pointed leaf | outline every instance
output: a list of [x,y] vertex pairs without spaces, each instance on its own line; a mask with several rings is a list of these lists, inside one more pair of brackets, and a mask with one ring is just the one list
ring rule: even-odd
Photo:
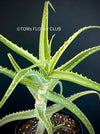
[[82,91],[84,92],[80,92],[70,96],[71,97],[66,98],[68,99],[72,101],[73,101],[79,98],[80,97],[84,96],[85,95],[93,93],[97,94],[100,99],[100,94],[98,92],[94,91]]
[[[49,48],[49,52],[51,56],[51,48],[52,42],[55,36],[55,34],[54,34],[51,39],[50,41]],[[49,61],[51,58],[50,56],[50,58]]]
[[21,70],[21,69],[14,59],[10,53],[8,53],[8,56],[11,63],[16,71],[17,72]]
[[35,88],[28,86],[26,86],[31,94],[33,98],[35,98],[36,101],[38,94],[38,90]]
[[13,79],[15,77],[16,73],[16,72],[13,71],[8,69],[1,66],[0,67],[0,73],[1,73]]
[[94,53],[95,52],[100,50],[100,46],[95,46],[97,47],[93,47],[85,50],[80,53],[70,60],[60,67],[56,69],[59,70],[60,70],[67,71],[65,70],[70,71],[71,70],[84,59],[88,56]]
[[42,84],[47,83],[46,79],[38,72],[36,71],[30,71],[29,74],[28,72],[26,76],[30,76],[34,82],[38,84]]
[[60,57],[65,50],[76,37],[82,32],[88,29],[95,28],[100,28],[100,26],[86,26],[88,27],[84,27],[80,29],[76,32],[70,37],[69,38],[60,48],[55,54],[52,58],[51,61],[51,71],[52,71]]
[[49,48],[48,41],[48,1],[46,1],[44,7],[43,16],[42,21],[40,34],[39,47],[39,57],[40,61],[43,61],[48,60],[48,59],[50,56],[48,52]]
[[65,122],[62,123],[56,126],[54,126],[54,131],[53,129],[54,132],[59,129],[72,129],[69,127],[64,126],[65,124]]
[[62,96],[63,90],[63,86],[61,81],[58,81],[58,83],[60,87],[60,93]]
[[[8,56],[13,66],[17,72],[21,70],[21,69],[14,59],[11,54],[8,54]],[[37,94],[38,94],[38,92],[37,89],[35,87],[34,88],[30,86],[27,86],[28,89],[31,94],[32,94],[32,95],[35,99],[37,99]],[[31,69],[31,67],[34,68],[35,67],[35,65],[28,67],[27,69]],[[31,80],[28,77],[26,77],[27,81]],[[33,73],[29,75],[29,74],[26,74],[30,76],[30,75],[33,75]],[[38,80],[35,77],[34,79]],[[37,71],[36,73],[38,73]],[[37,82],[36,80],[35,82]],[[24,79],[25,80],[25,78]],[[32,72],[33,72],[33,71]],[[35,72],[35,71],[34,72]],[[35,74],[34,75],[35,75]],[[32,76],[33,77],[33,76]],[[29,79],[29,80],[28,79]],[[40,84],[40,83],[39,83]]]
[[18,72],[12,82],[5,94],[4,96],[0,102],[0,108],[3,106],[6,101],[13,91],[17,85],[26,74],[28,71],[29,70],[23,70],[19,72]]
[[11,49],[18,54],[22,56],[29,61],[34,64],[38,63],[39,61],[39,60],[27,51],[22,48],[19,47],[15,44],[10,41],[0,34],[0,41],[10,48]]
[[57,79],[58,79],[70,81],[78,84],[89,88],[94,89],[98,91],[100,91],[100,84],[95,82],[96,81],[92,81],[92,80],[85,77],[76,73],[65,71],[54,71],[46,78]]
[[[77,93],[73,95],[70,95],[72,96],[65,98],[71,101],[73,101],[79,98],[80,97],[81,97],[88,94],[95,93],[99,96],[100,99],[100,94],[98,92],[94,91],[82,91],[84,92]],[[59,104],[55,104],[53,105],[48,107],[46,113],[48,116],[53,114],[59,111],[65,107]]]
[[[11,63],[16,71],[17,72],[21,70],[21,69],[14,59],[10,53],[8,53],[8,57]],[[49,63],[47,62],[40,62],[34,65],[28,66],[30,67],[24,68],[28,70],[29,69],[30,70],[36,67],[40,67],[42,71],[45,75],[45,70],[42,68],[41,67],[44,63]]]
[[36,111],[32,109],[33,110],[28,110],[14,113],[7,115],[1,119],[0,120],[0,127],[7,123],[17,120],[28,119],[35,117],[36,117]]
[[54,8],[50,2],[49,0],[48,3],[54,12],[56,12]]
[[47,99],[56,103],[58,103],[65,107],[78,117],[83,123],[86,127],[90,133],[91,134],[95,134],[95,133],[91,124],[87,118],[81,111],[78,107],[69,100],[60,95],[57,94],[53,92],[46,92],[46,94],[45,95],[41,95],[43,96]]
[[[38,88],[40,86],[38,85],[35,83],[34,83],[32,79],[27,77],[25,77],[21,79],[20,83],[24,85],[29,86],[33,88]],[[8,69],[1,66],[0,67],[0,73],[1,73],[11,78],[12,80],[16,75],[17,73],[13,71]]]

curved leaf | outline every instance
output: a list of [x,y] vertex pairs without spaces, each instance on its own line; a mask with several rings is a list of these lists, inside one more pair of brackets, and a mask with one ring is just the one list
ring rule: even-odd
[[8,69],[1,66],[0,67],[0,73],[1,73],[13,79],[17,73],[13,71]]
[[39,63],[39,60],[31,54],[26,50],[24,50],[24,49],[19,47],[15,44],[10,41],[0,34],[0,41],[10,48],[11,49],[18,54],[22,56],[29,61],[34,64]]
[[[21,79],[20,83],[24,85],[29,86],[33,88],[38,88],[39,86],[39,85],[34,83],[33,80],[27,77],[25,77]],[[8,69],[1,66],[0,67],[0,73],[1,73],[13,79],[16,75],[17,73],[13,71]]]
[[70,96],[71,97],[66,98],[68,99],[72,101],[73,101],[79,98],[80,97],[81,97],[88,94],[94,93],[98,95],[98,96],[100,100],[100,94],[98,92],[94,91],[82,91],[84,92],[80,92]]
[[91,124],[87,118],[76,105],[72,103],[69,99],[64,98],[64,97],[53,92],[46,92],[46,94],[45,95],[41,95],[41,96],[45,96],[43,97],[49,100],[57,103],[60,104],[65,107],[78,117],[83,123],[86,127],[90,133],[91,134],[95,134],[94,130]]
[[100,46],[95,46],[97,47],[93,47],[85,50],[81,52],[73,58],[60,67],[58,68],[57,69],[57,70],[61,70],[66,71],[67,70],[68,71],[72,70],[75,66],[88,56],[94,53],[95,52],[100,50]]
[[[53,37],[52,38],[50,42],[50,43],[49,45],[48,34],[48,28],[49,30],[48,25],[48,6],[49,4],[51,8],[55,11],[52,5],[49,1],[45,1],[44,9],[43,14],[41,28],[40,34],[39,45],[39,60],[42,62],[46,61],[50,61],[51,55],[50,57],[51,49],[51,45]],[[44,64],[43,67],[47,72],[47,74],[50,70],[50,66],[48,64]],[[41,73],[41,69],[40,67],[40,71]]]
[[12,82],[9,87],[5,94],[0,102],[0,108],[3,106],[6,101],[13,91],[17,85],[21,80],[28,72],[28,70],[23,70],[19,72],[18,72],[12,81]]
[[87,78],[83,76],[78,74],[79,73],[75,73],[66,71],[54,71],[48,76],[47,77],[47,78],[54,79],[58,79],[70,81],[78,84],[89,88],[94,89],[98,91],[100,91],[100,84],[95,82],[96,81],[92,81],[92,80]]
[[[98,92],[94,91],[82,91],[84,92],[77,93],[73,95],[72,95],[69,97],[67,97],[68,100],[73,101],[79,98],[80,97],[81,97],[88,94],[95,93],[99,96],[100,99],[100,94]],[[53,105],[48,107],[46,113],[48,116],[53,114],[59,111],[65,107],[59,104],[55,104]]]
[[[35,83],[39,84],[46,83],[46,81],[39,72],[35,71],[30,71],[29,74],[28,72],[26,76],[30,76]],[[20,71],[21,71],[21,69],[14,59],[11,54],[8,54],[8,56],[14,68],[17,72]],[[33,65],[25,69],[26,70],[30,69],[29,70],[32,68],[36,68],[35,67],[41,64],[40,62],[39,64],[35,65]]]
[[[41,84],[41,81],[43,84],[44,79],[42,77],[39,73],[35,71],[31,71],[31,73],[28,73],[25,78],[23,79],[27,78],[25,79],[29,79],[28,82],[30,80],[27,76],[31,76],[32,80],[36,83]],[[20,71],[21,71],[21,69],[14,59],[13,58],[11,54],[8,54],[8,56],[13,66],[17,72]],[[35,88],[28,86],[27,87],[28,89],[34,98],[37,99],[38,90],[34,87]],[[32,66],[32,68],[36,66],[34,65],[29,67],[26,69],[31,69]],[[46,81],[45,80],[45,82],[46,82]]]
[[38,72],[34,71],[30,71],[29,74],[28,72],[26,76],[30,76],[34,82],[38,84],[42,84],[47,83],[47,82],[43,76]]
[[8,57],[11,63],[16,71],[17,72],[21,70],[21,69],[14,59],[10,53],[8,53]]
[[61,81],[58,81],[58,82],[60,89],[60,93],[62,96],[63,90],[63,86]]
[[50,62],[51,62],[51,69],[50,70],[52,71],[60,57],[65,50],[76,37],[82,32],[88,29],[95,28],[100,28],[100,26],[86,26],[88,27],[84,27],[80,29],[76,32],[70,37],[69,38],[60,48],[55,54],[52,58]]
[[49,52],[48,54],[49,50],[48,52],[49,48],[48,39],[48,3],[49,5],[48,1],[46,1],[44,7],[43,16],[42,21],[40,34],[39,47],[39,57],[40,61],[43,61],[48,60],[48,59],[50,56]]
[[0,120],[0,127],[7,123],[8,123],[12,121],[24,119],[28,119],[31,118],[36,117],[36,111],[32,109],[32,110],[21,111],[19,112],[14,113],[7,115],[1,119]]
[[[55,36],[55,34],[53,34],[50,41],[49,46],[49,52],[51,56],[51,48],[52,42]],[[49,60],[50,60],[50,59],[49,58]]]

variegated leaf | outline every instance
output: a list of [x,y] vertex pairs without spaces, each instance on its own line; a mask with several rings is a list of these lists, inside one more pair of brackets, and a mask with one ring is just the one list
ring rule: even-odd
[[18,72],[12,81],[12,82],[7,90],[5,94],[0,102],[0,108],[3,106],[6,101],[13,91],[17,85],[21,80],[28,72],[28,70],[23,70],[19,72]]
[[60,57],[65,50],[76,37],[82,32],[88,29],[95,28],[100,28],[100,26],[86,26],[88,27],[84,27],[80,29],[76,32],[70,37],[69,38],[60,48],[55,54],[52,58],[50,62],[51,62],[51,69],[50,70],[52,71]]
[[[85,95],[92,94],[94,93],[98,95],[100,99],[100,94],[98,92],[94,91],[82,91],[84,92],[74,93],[76,94],[69,96],[71,97],[67,97],[68,100],[73,101],[79,98],[80,97],[81,97]],[[48,107],[46,113],[48,116],[53,114],[59,111],[65,107],[59,104],[55,104],[53,105]]]
[[35,117],[36,117],[36,111],[32,109],[32,110],[21,111],[19,112],[14,113],[7,115],[1,119],[0,120],[0,127],[7,123],[8,123],[12,121],[25,119],[29,119]]
[[[27,77],[26,77],[22,78],[22,80],[20,82],[21,84],[32,87],[33,88],[38,88],[38,85],[33,82],[33,80]],[[1,73],[13,79],[16,75],[17,73],[13,71],[8,69],[1,66],[0,67],[0,73]]]
[[43,96],[44,98],[54,102],[60,104],[65,107],[69,110],[74,114],[81,120],[88,130],[90,134],[95,134],[94,130],[91,124],[87,118],[81,111],[77,106],[68,99],[67,99],[61,95],[55,93],[51,91],[52,92],[46,92],[46,94],[40,96]]
[[66,71],[54,71],[48,76],[46,77],[49,79],[58,79],[70,81],[78,84],[89,88],[94,89],[98,91],[100,91],[100,84],[95,82],[96,81],[92,81],[92,80],[85,77],[80,74],[80,75],[77,73],[70,72]]
[[95,52],[100,50],[100,46],[95,46],[97,47],[93,47],[85,50],[81,52],[73,58],[60,67],[58,68],[57,69],[57,70],[70,71],[71,70],[84,59],[88,56],[94,53]]
[[46,1],[44,7],[43,16],[42,21],[40,34],[39,47],[39,57],[40,61],[44,61],[49,59],[48,58],[50,57],[49,51],[47,50],[49,50],[48,37],[48,1]]
[[53,134],[53,132],[51,124],[48,119],[45,113],[46,111],[45,103],[42,105],[35,105],[36,113],[37,111],[37,116],[39,119],[44,125],[48,133],[49,134]]
[[22,56],[29,61],[34,64],[39,63],[39,60],[31,54],[26,50],[24,50],[24,49],[19,47],[15,44],[10,41],[6,38],[0,34],[0,41],[10,48],[11,49],[18,54]]

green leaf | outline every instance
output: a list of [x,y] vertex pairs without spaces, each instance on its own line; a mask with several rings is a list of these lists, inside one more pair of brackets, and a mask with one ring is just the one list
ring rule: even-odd
[[46,109],[46,108],[45,104],[44,104],[40,106],[36,105],[35,106],[37,114],[37,116],[41,122],[42,122],[47,130],[48,134],[53,134],[53,132],[51,124],[48,119],[45,113]]
[[[42,77],[38,72],[34,71],[30,71],[29,74],[28,72],[25,78],[24,79],[26,78],[28,83],[28,81],[30,81],[29,77],[26,77],[29,76],[30,76],[34,82],[38,84],[44,83],[47,81],[43,78]],[[14,59],[11,54],[8,54],[8,56],[13,66],[17,72],[20,71],[21,71],[21,69]],[[26,85],[28,89],[34,98],[37,99],[38,90],[37,90],[35,86],[34,88]],[[25,69],[29,70],[27,69],[31,70],[29,69],[36,67],[36,64],[31,66]]]
[[58,81],[58,83],[60,87],[60,93],[62,96],[63,90],[63,86],[61,81]]
[[[94,91],[82,91],[84,92],[77,93],[73,95],[72,95],[69,97],[67,97],[68,100],[73,101],[79,98],[80,97],[81,97],[88,94],[95,93],[99,96],[100,99],[100,94],[98,92]],[[53,105],[48,107],[46,113],[49,117],[50,114],[50,116],[55,113],[59,111],[65,107],[59,104],[55,104]]]
[[100,46],[95,46],[97,47],[93,47],[85,50],[81,52],[73,58],[60,67],[58,68],[57,69],[57,70],[61,70],[66,71],[67,70],[68,71],[72,70],[75,66],[88,56],[94,53],[95,52],[100,50]]
[[49,0],[48,3],[54,12],[56,12],[54,8],[50,2]]
[[[49,52],[51,56],[51,48],[52,42],[55,36],[55,34],[54,34],[51,39],[50,41],[49,48]],[[50,56],[50,58],[51,58],[51,57]],[[50,62],[50,59],[49,60]]]
[[43,134],[45,129],[45,127],[43,123],[39,120],[38,122],[37,131],[36,129],[36,134]]
[[[38,88],[40,86],[36,84],[35,84],[31,78],[25,77],[21,79],[20,83],[24,85],[29,86],[33,88]],[[1,73],[11,78],[12,80],[16,75],[17,73],[13,71],[8,69],[1,66],[0,67],[0,73]]]
[[44,95],[40,95],[45,97],[44,98],[54,102],[60,104],[65,107],[78,117],[83,123],[86,127],[90,133],[91,134],[95,134],[95,133],[91,124],[87,118],[76,105],[72,103],[69,99],[67,99],[62,96],[55,93],[51,91],[52,92],[46,92],[46,94]]
[[[46,61],[50,61],[51,55],[50,57],[51,49],[51,45],[53,37],[52,38],[50,42],[50,46],[49,44],[48,35],[48,5],[50,5],[53,10],[54,10],[54,9],[50,2],[49,1],[45,1],[44,9],[43,14],[41,28],[40,34],[39,45],[39,60],[42,62]],[[50,66],[48,64],[44,64],[42,67],[47,71],[47,74],[50,70]],[[41,73],[41,68],[40,71]]]
[[26,50],[24,50],[24,49],[19,47],[15,44],[10,41],[0,34],[0,41],[10,48],[11,49],[18,54],[22,56],[29,61],[34,64],[39,63],[39,60],[31,54]]
[[[21,70],[21,69],[14,59],[10,53],[8,53],[8,57],[11,63],[16,71],[17,72]],[[48,62],[44,61],[45,62],[40,62],[34,65],[28,66],[30,67],[24,68],[28,70],[29,69],[30,70],[36,67],[37,67],[41,68],[41,72],[42,70],[43,74],[46,74],[45,70],[41,67],[43,64],[47,63],[48,65]]]
[[52,71],[60,57],[65,50],[76,37],[82,32],[88,29],[95,28],[100,28],[100,26],[86,26],[88,27],[84,27],[80,29],[76,32],[70,37],[69,38],[60,48],[55,54],[52,58],[51,61],[51,69],[50,70]]
[[95,82],[96,81],[92,81],[92,80],[85,77],[80,74],[80,75],[77,73],[70,72],[66,71],[54,71],[48,76],[47,77],[47,78],[54,79],[58,79],[70,81],[78,84],[89,88],[94,89],[98,91],[100,91],[100,84]]
[[28,72],[28,70],[23,70],[19,72],[18,72],[12,81],[12,82],[5,94],[0,102],[0,108],[3,106],[6,101],[13,91],[17,85],[21,80]]
[[61,129],[72,129],[68,127],[63,126],[65,125],[65,122],[63,122],[63,123],[56,126],[55,126],[53,131],[55,132],[56,130]]
[[[35,71],[30,71],[29,74],[28,72],[26,76],[30,76],[35,83],[40,84],[48,82],[42,77],[42,76],[39,72]],[[13,66],[17,72],[20,71],[21,71],[21,69],[14,59],[11,54],[8,54],[8,56]],[[38,63],[36,66],[36,64],[31,66],[25,69],[28,70],[28,69],[31,70],[29,69],[34,68],[40,65],[41,64],[43,63]]]
[[73,101],[77,99],[82,96],[93,93],[97,94],[100,99],[100,94],[98,92],[94,91],[82,91],[84,92],[80,92],[70,96],[70,97],[67,98],[72,101]]
[[44,7],[43,16],[42,21],[40,34],[39,47],[39,57],[40,61],[43,61],[48,60],[48,59],[50,56],[48,52],[49,52],[48,49],[49,51],[48,37],[48,1],[46,1]]
[[0,127],[7,123],[17,120],[28,119],[35,117],[36,117],[36,111],[32,109],[32,110],[21,111],[19,112],[14,113],[7,115],[1,119],[0,120]]
[[26,76],[30,76],[34,82],[38,84],[42,84],[47,83],[46,79],[38,72],[36,71],[30,71],[29,74],[28,72]]
[[1,73],[13,79],[15,77],[16,73],[16,72],[13,71],[8,69],[1,66],[0,67],[0,73]]
[[16,71],[17,72],[21,70],[21,69],[14,59],[10,53],[8,53],[8,57],[11,63]]

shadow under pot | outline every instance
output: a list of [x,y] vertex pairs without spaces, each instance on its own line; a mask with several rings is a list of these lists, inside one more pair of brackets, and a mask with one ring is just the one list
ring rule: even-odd
[[[53,134],[83,134],[82,129],[82,127],[80,123],[77,118],[72,115],[70,115],[64,112],[59,112],[61,113],[57,113],[53,114],[52,118],[51,116],[51,121],[54,126],[56,126],[62,124],[63,124],[63,127],[56,130],[56,132],[55,130]],[[39,120],[36,118],[37,117],[31,119],[20,121],[17,126],[15,132],[15,134],[36,134],[37,126]],[[48,134],[46,130],[45,129],[44,134]]]

